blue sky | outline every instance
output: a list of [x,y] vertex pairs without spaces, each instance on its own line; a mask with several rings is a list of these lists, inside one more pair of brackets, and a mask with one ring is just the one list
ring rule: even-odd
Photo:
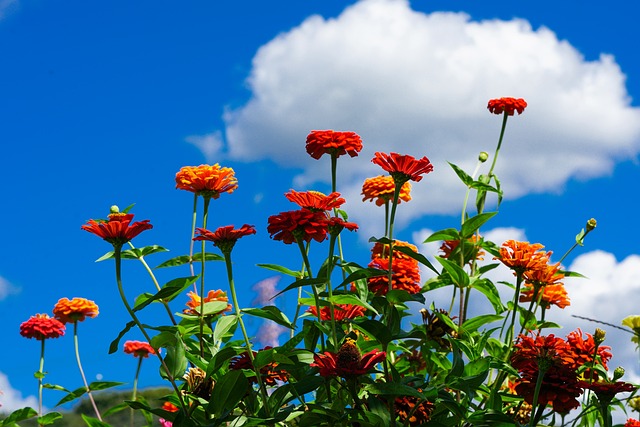
[[[340,159],[338,188],[349,201],[345,208],[362,229],[346,241],[355,262],[367,263],[367,237],[381,234],[381,220],[358,196],[363,178],[381,173],[369,161],[375,151],[394,151],[431,158],[436,171],[414,186],[414,200],[399,212],[399,237],[419,244],[430,231],[457,225],[463,192],[446,160],[472,170],[478,151],[493,151],[501,119],[486,112],[487,99],[505,96],[524,97],[530,104],[524,114],[510,119],[497,171],[505,186],[506,200],[487,232],[490,237],[538,241],[560,256],[589,217],[598,219],[598,229],[564,263],[592,280],[566,282],[573,305],[555,318],[590,332],[595,325],[571,319],[571,314],[593,317],[616,324],[635,311],[640,259],[632,231],[638,203],[632,188],[637,179],[640,144],[640,66],[635,43],[638,6],[621,0],[608,2],[606,8],[594,1],[496,3],[425,1],[189,2],[63,2],[0,0],[0,118],[2,197],[3,244],[0,248],[0,307],[6,350],[0,353],[0,402],[7,409],[29,403],[35,392],[39,345],[18,335],[18,325],[35,313],[49,312],[60,297],[84,297],[97,301],[101,315],[80,325],[80,348],[88,377],[130,383],[135,370],[134,360],[123,354],[107,355],[107,346],[128,319],[116,292],[112,262],[94,263],[110,246],[79,228],[88,218],[105,216],[109,206],[134,204],[137,219],[150,219],[155,228],[136,238],[136,245],[160,244],[177,256],[188,252],[192,195],[174,189],[174,176],[181,166],[215,162],[235,168],[240,188],[213,202],[210,226],[256,224],[258,235],[241,240],[234,253],[243,306],[253,304],[253,285],[274,275],[253,265],[288,260],[292,269],[299,265],[295,251],[267,237],[266,217],[292,207],[281,195],[291,188],[327,190],[328,160],[313,161],[303,150],[308,131],[329,128],[359,132],[366,147],[357,159]],[[73,389],[82,384],[73,359],[71,338],[47,342],[47,381]],[[637,356],[624,334],[609,334],[618,362],[634,380],[640,378]],[[137,263],[125,264],[125,286],[131,298],[153,288]],[[158,385],[157,362],[150,359],[143,368],[142,385]],[[159,272],[161,282],[187,273],[183,270]],[[285,309],[296,302],[292,294],[276,302]],[[61,396],[49,391],[45,403],[51,407]],[[180,311],[187,297],[175,300],[174,311]],[[154,266],[167,257],[158,255],[147,260]],[[223,270],[217,266],[221,287],[225,289]],[[427,256],[435,253],[433,246],[422,246]],[[149,321],[165,319],[151,312]],[[136,331],[128,339],[142,339]]]

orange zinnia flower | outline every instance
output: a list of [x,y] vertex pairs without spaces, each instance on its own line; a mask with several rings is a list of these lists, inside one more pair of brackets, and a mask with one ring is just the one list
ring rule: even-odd
[[102,238],[106,241],[110,243],[115,247],[120,247],[144,231],[153,228],[148,219],[131,224],[134,214],[113,213],[108,216],[108,221],[102,221],[90,220],[84,225],[81,228]]
[[309,365],[312,367],[318,367],[320,375],[324,377],[332,377],[339,376],[345,378],[349,378],[366,374],[373,370],[377,364],[386,359],[386,352],[382,351],[374,350],[362,355],[353,339],[347,338],[337,353],[327,351],[321,354],[314,354],[314,362]]
[[409,155],[401,155],[393,152],[389,154],[376,152],[372,162],[380,166],[392,176],[396,185],[401,185],[410,180],[418,182],[422,179],[422,174],[427,174],[433,171],[433,166],[427,157],[422,157],[421,159],[417,159]]
[[223,193],[232,193],[238,186],[234,170],[228,167],[221,167],[217,163],[213,165],[201,165],[196,167],[190,166],[182,167],[175,177],[176,183],[176,188],[192,192],[196,194],[205,197],[217,199]]
[[[443,253],[442,257],[447,259],[451,259],[451,254],[459,247],[460,241],[458,240],[444,240],[439,250]],[[465,245],[465,248],[469,249],[473,246],[476,251],[474,259],[478,260],[483,260],[485,252],[479,249],[477,242],[481,239],[476,233],[467,240],[471,245]]]
[[[183,310],[185,314],[197,315],[200,309],[201,303],[201,297],[194,292],[190,292],[186,295],[191,299],[186,303],[188,309]],[[220,290],[215,290],[217,291],[210,290],[207,295],[204,299],[204,303],[213,302],[217,301],[220,302],[227,302],[229,301],[228,297],[224,291]],[[231,311],[232,307],[231,304],[227,304],[226,308],[216,313],[212,313],[208,315],[213,316],[221,314],[224,314],[224,312]]]
[[493,259],[498,259],[505,265],[513,270],[517,273],[523,273],[527,270],[545,269],[549,260],[551,253],[546,253],[540,250],[545,247],[540,244],[531,244],[527,242],[509,240],[504,242],[500,250],[500,257]]
[[65,331],[65,325],[58,320],[50,317],[46,314],[36,314],[35,316],[31,316],[30,319],[24,322],[20,326],[20,334],[24,337],[31,339],[34,338],[38,340],[42,340],[52,338],[57,338],[64,335]]
[[70,300],[67,298],[62,298],[54,305],[53,312],[54,316],[63,323],[71,323],[84,321],[87,316],[93,318],[95,318],[99,313],[99,308],[95,302],[84,298],[74,298]]
[[324,212],[314,212],[304,208],[299,210],[283,212],[269,217],[267,230],[273,239],[282,241],[286,244],[292,244],[298,240],[308,242],[314,240],[321,242],[326,239],[327,235],[328,220]]
[[[415,263],[416,261],[412,258],[402,252],[396,250],[397,247],[405,247],[410,249],[414,252],[418,252],[417,246],[405,241],[394,240],[393,247],[394,245],[393,259],[403,259],[408,260]],[[376,242],[372,249],[372,259],[384,258],[387,259],[389,258],[389,245]]]
[[[571,347],[574,358],[578,365],[589,365],[594,362],[596,362],[606,369],[608,369],[607,362],[612,358],[611,347],[604,345],[599,345],[597,352],[598,359],[593,359],[596,352],[596,346],[593,335],[587,333],[584,339],[581,329],[570,332],[567,336],[567,341]],[[596,380],[599,378],[597,370],[588,369],[582,372],[583,378]]]
[[[368,200],[373,201],[375,200],[376,206],[383,206],[387,201],[392,201],[395,189],[394,179],[390,176],[386,176],[380,175],[380,176],[365,179],[362,189],[363,202]],[[401,187],[399,195],[398,204],[402,201],[407,202],[411,200],[411,185],[409,181],[406,181]]]
[[306,143],[306,151],[313,159],[318,159],[325,154],[329,154],[333,157],[338,157],[348,153],[351,157],[356,157],[362,148],[362,142],[360,136],[353,132],[339,132],[331,130],[314,130],[307,136]]
[[[425,400],[419,401],[417,397],[413,396],[402,396],[400,397],[396,397],[394,406],[396,415],[399,416],[401,422],[406,424],[407,420],[409,426],[421,426],[428,422],[435,407],[433,403]],[[420,393],[423,390],[417,389]]]
[[194,241],[204,241],[202,240],[210,241],[224,253],[230,253],[237,240],[244,236],[257,233],[253,225],[244,224],[240,229],[234,229],[232,225],[221,227],[214,232],[201,228],[196,228],[196,231],[199,235],[193,238]]
[[177,406],[170,402],[166,401],[165,401],[162,406],[161,409],[169,412],[176,412],[180,409]]
[[[366,309],[362,306],[347,304],[336,304],[334,307],[334,316],[336,321],[341,321],[349,319],[354,319],[365,315]],[[320,319],[324,321],[330,321],[331,319],[330,307],[326,306],[320,307]],[[307,311],[318,317],[318,310],[316,306],[311,306]]]
[[625,423],[623,427],[640,427],[640,421],[630,418],[629,418]]
[[310,191],[298,192],[294,190],[290,190],[285,196],[288,200],[297,204],[302,208],[308,209],[312,211],[328,211],[336,208],[340,208],[341,205],[345,203],[345,199],[341,197],[339,192],[334,192],[327,195],[317,191]]
[[148,358],[150,354],[156,354],[156,351],[149,343],[145,342],[129,340],[124,343],[124,352],[127,354],[131,354],[135,357],[144,358]]
[[[269,386],[276,386],[278,381],[286,382],[289,377],[289,373],[285,370],[281,368],[278,368],[278,363],[274,362],[271,362],[261,368],[260,369],[262,383]],[[230,363],[229,368],[233,370],[245,369],[254,372],[254,376],[248,376],[247,379],[252,383],[257,383],[257,379],[251,360],[247,351],[233,358]],[[254,359],[259,353],[253,350]],[[262,350],[268,350],[273,347],[267,346]]]
[[490,112],[499,115],[504,112],[508,115],[513,116],[516,110],[520,115],[528,105],[525,100],[521,98],[516,99],[508,97],[503,98],[495,99],[490,100],[487,107]]
[[[401,289],[405,290],[411,294],[415,294],[419,293],[421,289],[420,283],[420,273],[418,263],[412,260],[400,259],[393,258],[392,263],[392,289]],[[379,295],[384,295],[389,291],[388,278],[387,274],[368,278],[368,286],[371,291]],[[388,271],[389,267],[389,258],[377,258],[367,265],[371,268]]]
[[556,284],[546,285],[537,287],[538,290],[536,292],[536,286],[530,287],[525,287],[521,290],[521,294],[519,298],[519,302],[531,302],[534,298],[540,301],[540,305],[547,309],[552,305],[555,305],[562,309],[570,305],[570,300],[568,297],[567,291],[562,283],[558,283]]

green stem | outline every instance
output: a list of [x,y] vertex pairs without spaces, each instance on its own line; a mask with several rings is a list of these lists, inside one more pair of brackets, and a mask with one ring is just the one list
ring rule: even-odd
[[[206,240],[201,240],[201,263],[200,286],[200,301],[199,320],[200,334],[199,339],[200,355],[204,358],[204,326],[205,322],[204,315],[205,283],[205,249]],[[208,216],[208,212],[210,197],[205,197],[204,201],[203,224],[202,228],[206,230]]]
[[[333,301],[333,294],[331,282],[331,276],[334,265],[333,262],[333,255],[335,247],[336,236],[332,235],[330,237],[329,250],[329,254],[327,270],[327,274],[326,283],[328,294],[329,300],[330,316],[331,326],[333,337],[333,346],[335,351],[339,350],[338,349],[338,345],[339,339],[337,333],[336,323],[335,316],[335,309]],[[321,309],[318,307],[318,311]]]
[[[463,203],[463,206],[461,216],[461,225],[463,225],[466,219],[466,215],[468,200],[470,195],[471,187],[469,186],[468,185]],[[475,169],[472,175],[471,176],[472,179],[475,179],[475,177],[479,170],[483,162],[479,161],[478,161]]]
[[593,230],[587,228],[585,232],[580,239],[579,242],[577,241],[573,244],[569,250],[562,256],[558,262],[561,263],[578,245],[582,245],[584,241],[584,238]]
[[239,306],[233,276],[230,250],[223,252],[225,260],[229,285],[236,316],[240,325],[245,342],[249,358],[251,361],[259,386],[262,395],[264,408],[268,417],[270,416],[270,412],[268,402],[268,397],[266,389],[261,377],[261,372],[255,365],[255,360],[250,340],[242,318],[242,314]]
[[[135,375],[133,384],[132,401],[136,401],[137,399],[137,390],[139,375],[141,368],[143,357],[139,355],[138,360],[137,367]],[[134,410],[132,407],[130,410],[130,426],[133,427],[134,425]]]
[[521,272],[517,272],[517,277],[515,293],[513,301],[512,313],[510,325],[506,332],[507,333],[505,342],[510,348],[513,337],[515,320],[518,310],[518,305],[520,289],[522,284],[523,279],[523,275]]
[[82,366],[80,358],[79,349],[77,327],[78,329],[78,323],[77,319],[74,323],[74,341],[75,353],[77,364],[90,401],[98,419],[102,422],[102,418],[94,399],[90,389],[84,372]]
[[[310,262],[302,240],[296,237],[296,241],[298,245],[305,266],[308,274],[309,279],[313,278],[313,275]],[[320,299],[315,285],[311,283],[311,288],[314,296],[314,300],[317,308],[317,318],[319,323],[321,323],[321,315],[320,310],[321,306],[320,303]],[[322,334],[320,335],[321,343],[321,349],[323,353],[325,350],[325,344],[324,339]]]
[[384,206],[385,208],[385,221],[384,236],[388,236],[387,235],[389,231],[388,227],[389,221],[389,214],[390,216],[389,207],[389,200],[385,200]]
[[[193,258],[194,246],[195,242],[193,239],[195,236],[195,232],[197,217],[197,205],[198,195],[194,193],[194,198],[192,218],[191,235],[190,243],[189,260],[189,264],[191,276],[195,276],[194,268],[193,263]],[[198,293],[197,292],[197,288],[194,282],[194,292]]]
[[389,221],[388,233],[388,237],[390,241],[389,246],[389,260],[388,283],[388,290],[390,291],[393,289],[392,286],[393,268],[392,270],[393,254],[393,231],[396,212],[397,206],[398,204],[400,191],[403,183],[396,182],[394,181],[394,193]]
[[[44,367],[45,345],[45,339],[43,338],[39,341],[41,341],[41,352],[39,364],[38,381],[38,396],[39,400],[38,415],[41,416],[43,415],[43,387]],[[40,426],[44,426],[44,424],[39,424]]]
[[504,135],[508,118],[508,114],[504,113],[503,114],[503,120],[500,134],[498,142],[491,166],[488,175],[490,179],[493,175],[493,172],[497,161],[498,155],[500,150]]
[[534,391],[533,402],[533,407],[531,412],[532,416],[530,418],[529,427],[534,427],[537,423],[543,412],[537,410],[535,409],[539,408],[538,404],[543,408],[547,405],[545,404],[539,404],[538,401],[540,391],[542,384],[543,379],[547,369],[539,369],[538,376],[535,387]]

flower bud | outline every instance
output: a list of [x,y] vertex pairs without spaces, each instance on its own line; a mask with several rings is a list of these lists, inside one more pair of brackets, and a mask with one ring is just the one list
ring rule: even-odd
[[597,223],[596,219],[592,218],[588,220],[586,224],[586,229],[587,231],[591,231],[596,228],[597,224]]
[[605,340],[606,332],[603,330],[599,328],[596,328],[594,335],[593,334],[594,342],[597,344],[595,345],[600,345]]
[[624,368],[620,367],[618,367],[614,370],[613,375],[613,381],[617,381],[619,379],[623,376],[625,372]]
[[119,207],[116,205],[114,205],[110,207],[110,212],[111,214],[115,213],[119,213],[120,211],[119,212]]
[[634,410],[640,412],[640,397],[636,397],[631,399],[628,401],[629,406]]
[[489,157],[489,155],[487,152],[483,151],[479,153],[478,160],[483,163],[487,161]]

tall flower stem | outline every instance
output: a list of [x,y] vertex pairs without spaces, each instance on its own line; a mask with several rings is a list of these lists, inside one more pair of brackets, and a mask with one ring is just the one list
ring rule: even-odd
[[[201,243],[201,261],[200,284],[200,305],[199,316],[200,338],[199,336],[200,355],[204,358],[204,326],[205,322],[204,309],[205,287],[205,262],[206,264],[205,255],[205,243],[204,239]],[[208,210],[210,201],[210,197],[205,197],[204,200],[203,223],[202,228],[206,230],[208,215]]]
[[[461,216],[461,225],[463,225],[466,219],[466,215],[468,200],[470,196],[471,186],[467,186],[467,188],[463,204]],[[475,177],[479,171],[480,168],[483,162],[479,161],[478,161],[475,169],[472,175],[471,176],[472,179],[475,179]]]
[[510,347],[514,334],[514,330],[515,320],[518,310],[518,303],[520,290],[523,280],[523,272],[517,272],[515,293],[513,301],[512,313],[510,325],[506,332],[506,336],[505,343]]
[[78,321],[74,321],[74,340],[75,354],[78,367],[84,384],[90,401],[98,419],[102,422],[102,418],[94,399],[89,386],[81,363],[79,351],[78,336],[77,330],[78,326]]
[[[302,240],[296,237],[296,241],[298,245],[309,278],[313,278],[313,275],[310,262]],[[318,294],[317,290],[314,284],[311,284],[311,288],[314,296],[314,300],[317,308],[317,316],[318,322],[321,322],[321,316],[320,309],[321,307],[320,302],[320,298]],[[322,351],[325,351],[325,346],[323,337],[321,334],[321,345]]]
[[[43,387],[44,367],[45,345],[45,340],[44,338],[40,340],[41,342],[41,351],[39,364],[38,379],[38,415],[41,416],[43,415]],[[42,426],[45,424],[40,424],[38,425]]]
[[[296,327],[300,312],[301,306],[300,300],[302,297],[302,287],[298,287],[297,294],[297,300],[296,309],[293,322],[294,327]],[[301,270],[302,278],[304,277],[304,273],[306,268],[306,265],[303,260],[303,264]],[[308,251],[310,246],[310,242],[308,242],[306,247],[304,250],[306,254]],[[294,329],[291,329],[290,338],[293,338],[295,333]]]
[[[133,384],[132,401],[136,401],[137,397],[137,387],[138,383],[139,375],[141,368],[143,357],[141,356],[139,357],[138,358],[138,362],[135,375]],[[134,410],[132,407],[130,410],[130,426],[133,427],[134,425]]]
[[230,250],[228,251],[223,251],[227,272],[228,280],[236,315],[244,338],[248,356],[251,361],[262,396],[263,400],[263,406],[268,417],[270,416],[270,412],[268,402],[268,395],[264,384],[261,377],[261,372],[255,365],[255,360],[251,344],[242,316],[237,297],[233,276]]
[[[332,188],[332,192],[336,192],[337,184],[337,159],[338,157],[334,152],[331,156],[331,166]],[[343,250],[341,241],[341,237],[342,236],[338,235],[338,248],[340,260],[341,264],[345,263],[344,262]],[[342,273],[343,279],[346,279],[346,272],[342,268]],[[337,208],[334,208],[334,215],[338,215]]]
[[[333,292],[331,282],[331,275],[334,267],[333,258],[336,240],[336,236],[331,234],[329,245],[329,252],[326,283],[328,293],[329,301],[330,315],[331,327],[333,336],[333,340],[334,350],[338,351],[338,343],[339,341],[337,333],[335,315],[335,309],[333,301]],[[319,305],[317,308],[318,312],[320,311]],[[339,238],[339,234],[337,237]]]
[[532,402],[533,406],[529,423],[529,427],[534,427],[537,423],[542,415],[542,411],[544,410],[545,404],[539,404],[538,401],[540,390],[541,389],[544,376],[548,368],[539,366],[538,375],[534,391],[533,401]]
[[[115,244],[114,246],[116,281],[120,297],[129,315],[144,336],[147,342],[151,343],[151,339],[148,333],[129,304],[124,291],[121,278],[121,246]],[[188,411],[188,407],[186,406],[181,393],[175,381],[175,380],[161,355],[158,350],[156,354],[171,384],[173,389],[179,400],[180,405],[186,413]]]
[[393,288],[392,286],[393,268],[393,242],[394,244],[393,235],[393,231],[396,212],[397,207],[399,199],[399,195],[403,184],[402,182],[397,182],[394,178],[394,192],[389,221],[388,232],[388,236],[387,236],[390,241],[389,246],[389,260],[388,283],[388,289],[390,292]]
[[503,114],[503,120],[500,134],[498,142],[490,169],[488,175],[489,178],[493,177],[493,172],[497,161],[498,155],[500,150],[504,135],[508,118],[508,114],[504,113]]
[[[197,205],[198,195],[194,192],[194,198],[192,218],[191,232],[190,245],[189,258],[189,262],[190,272],[191,276],[195,276],[193,261],[193,257],[194,247],[195,244],[193,239],[195,236],[195,232],[197,217]],[[197,287],[194,282],[194,292],[198,293],[197,292]]]

